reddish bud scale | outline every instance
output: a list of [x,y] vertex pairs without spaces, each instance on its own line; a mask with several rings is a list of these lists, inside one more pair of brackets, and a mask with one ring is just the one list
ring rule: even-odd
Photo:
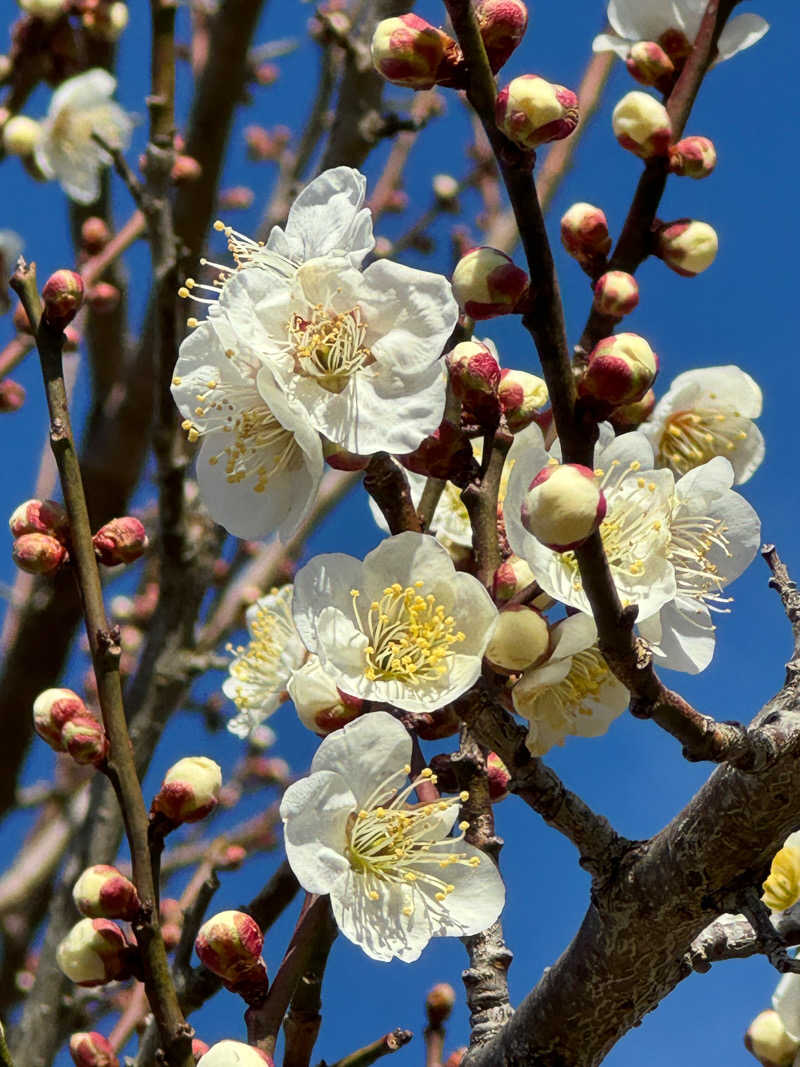
[[248,998],[266,993],[267,983],[266,967],[261,957],[263,934],[255,920],[245,913],[237,911],[225,911],[209,919],[201,928],[195,941],[196,954],[207,968],[222,979],[227,988]]
[[152,803],[152,810],[162,815],[176,826],[182,823],[200,821],[216,808],[221,784],[221,769],[214,761],[206,757],[188,757],[178,761],[167,772],[158,793]]
[[475,414],[479,421],[482,413],[487,412],[495,415],[498,409],[497,398],[497,387],[500,380],[500,367],[494,355],[487,346],[479,342],[468,341],[459,343],[446,357],[454,392],[471,412]]
[[111,238],[111,233],[105,221],[101,217],[93,216],[84,221],[81,227],[81,244],[88,253],[93,255],[99,253],[109,242]]
[[450,1054],[442,1067],[460,1067],[461,1064],[467,1052],[467,1047],[461,1047]]
[[526,30],[528,21],[528,11],[522,0],[478,0],[474,7],[478,25],[492,72],[496,74],[503,66],[520,43]]
[[197,1038],[192,1038],[192,1053],[196,1062],[207,1052],[209,1051],[210,1047],[207,1043]]
[[489,752],[486,761],[490,800],[494,803],[498,803],[508,796],[508,787],[511,777],[509,770],[505,764],[495,752]]
[[17,537],[12,546],[12,557],[17,567],[27,573],[38,575],[47,575],[55,573],[65,562],[68,554],[64,546],[55,538],[43,533],[30,533]]
[[611,412],[608,418],[617,433],[622,433],[634,430],[649,418],[656,404],[655,392],[650,388],[641,399],[632,403],[615,407]]
[[655,87],[662,91],[669,91],[675,79],[675,66],[667,53],[658,43],[650,41],[639,41],[632,45],[626,63],[627,68],[632,77],[643,85]]
[[622,271],[609,271],[602,275],[594,285],[594,307],[601,314],[615,318],[621,318],[633,311],[639,302],[639,288],[635,278],[629,273]]
[[579,103],[576,94],[563,86],[547,82],[538,75],[526,74],[514,79],[498,93],[495,106],[495,118],[498,126],[508,138],[524,149],[534,149],[545,143],[565,138],[573,132],[579,122]]
[[468,250],[461,258],[453,271],[452,282],[454,296],[464,312],[476,321],[486,320],[500,315],[512,313],[527,292],[530,280],[525,271],[515,265],[509,256],[499,250],[486,246],[480,246]]
[[496,570],[493,578],[492,595],[496,603],[503,604],[532,583],[535,579],[533,573],[525,560],[513,555],[503,561]]
[[255,193],[251,188],[244,186],[235,186],[220,191],[219,196],[219,206],[220,210],[228,211],[233,210],[246,210],[253,204],[255,197]]
[[62,731],[62,739],[66,750],[77,763],[83,765],[98,765],[104,762],[107,757],[109,749],[109,741],[102,724],[92,717],[87,715],[74,717],[64,724]]
[[65,751],[62,733],[64,724],[75,717],[82,718],[90,715],[82,699],[72,690],[61,688],[52,688],[41,692],[34,702],[33,709],[34,728],[38,735],[57,751]]
[[62,269],[53,273],[48,279],[42,291],[43,313],[48,322],[57,327],[63,328],[72,320],[83,302],[84,284],[81,275],[74,271],[66,269]]
[[318,712],[315,717],[315,725],[318,733],[325,736],[346,725],[362,714],[364,703],[363,699],[346,694],[338,688],[341,704]]
[[323,437],[323,453],[326,462],[332,469],[347,471],[355,471],[365,469],[369,464],[371,457],[358,455],[344,449],[339,445]]
[[437,83],[437,72],[444,57],[446,47],[452,39],[418,16],[410,13],[380,21],[376,27],[371,44],[371,53],[374,66],[383,77],[394,84],[419,90],[432,88]]
[[12,536],[16,538],[31,533],[43,533],[66,542],[69,529],[69,520],[65,509],[57,501],[32,499],[16,507],[9,520],[9,526]]
[[679,176],[685,176],[697,180],[707,177],[712,173],[716,166],[717,158],[715,147],[710,139],[700,136],[691,136],[683,139],[669,149],[670,171]]
[[141,904],[135,886],[112,865],[94,865],[83,872],[73,888],[73,898],[77,908],[83,915],[94,918],[120,919],[131,922],[138,917],[141,911]]
[[595,264],[604,262],[612,244],[606,216],[601,209],[585,202],[579,202],[571,206],[561,219],[561,240],[566,251],[583,265],[593,268]]
[[106,566],[132,563],[143,555],[149,543],[144,527],[141,521],[130,515],[107,522],[92,538],[98,560]]
[[602,339],[590,354],[583,377],[579,383],[579,393],[613,407],[634,402],[640,399],[651,386],[657,374],[659,365],[658,357],[643,338],[631,333],[621,333]]
[[0,381],[0,414],[9,414],[18,411],[24,404],[26,397],[26,390],[22,385],[11,379],[6,378]]
[[109,1041],[100,1032],[81,1032],[72,1035],[69,1042],[69,1050],[76,1067],[119,1067],[119,1061]]
[[398,457],[399,461],[409,470],[415,473],[443,479],[449,479],[461,485],[462,475],[468,479],[475,462],[470,441],[460,429],[448,421],[444,421],[432,436],[424,439],[415,451]]
[[692,44],[681,29],[670,28],[659,36],[658,42],[677,68],[682,66],[692,49]]
[[517,433],[535,421],[539,421],[544,407],[548,400],[548,392],[545,382],[537,376],[510,368],[504,368],[501,372],[501,378],[498,388],[498,398],[501,410],[505,416],[508,428],[513,433]]

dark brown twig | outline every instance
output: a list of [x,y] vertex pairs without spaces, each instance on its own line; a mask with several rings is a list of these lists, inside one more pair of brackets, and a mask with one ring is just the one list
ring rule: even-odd
[[406,1045],[413,1037],[413,1033],[409,1030],[397,1028],[374,1042],[342,1058],[334,1063],[331,1067],[368,1067],[384,1056],[396,1051]]

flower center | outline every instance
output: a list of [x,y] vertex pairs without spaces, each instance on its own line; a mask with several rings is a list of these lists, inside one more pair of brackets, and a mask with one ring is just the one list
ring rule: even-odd
[[236,657],[229,667],[229,674],[241,684],[236,687],[233,697],[236,706],[242,711],[261,708],[264,702],[265,690],[272,694],[281,692],[286,684],[288,673],[281,659],[288,645],[294,638],[296,633],[291,611],[292,595],[292,585],[288,585],[271,591],[271,605],[259,605],[257,610],[248,622],[250,641],[244,646],[227,645],[227,650]]
[[295,313],[288,325],[289,336],[294,345],[295,370],[304,376],[315,378],[321,387],[330,392],[339,393],[345,388],[350,376],[375,361],[371,351],[364,343],[367,330],[359,306],[342,313],[335,313],[318,304],[312,308],[310,319]]
[[453,841],[462,840],[469,823],[460,822],[461,837],[441,837],[441,814],[468,799],[468,792],[428,804],[412,806],[405,803],[412,791],[423,781],[435,783],[436,779],[428,767],[403,788],[397,789],[396,782],[411,773],[408,764],[378,786],[359,812],[351,814],[348,822],[346,855],[354,872],[363,877],[368,898],[376,902],[391,885],[404,885],[412,891],[402,912],[409,917],[413,912],[416,892],[425,889],[428,904],[430,892],[438,903],[442,903],[455,888],[440,872],[455,864],[474,867],[480,863],[480,858],[451,850]]
[[411,587],[402,587],[398,582],[384,589],[381,601],[373,601],[363,619],[358,608],[359,589],[351,590],[355,620],[359,628],[369,641],[364,651],[365,659],[364,676],[371,681],[399,681],[412,686],[435,680],[447,672],[453,645],[465,639],[465,634],[454,629],[454,617],[445,614],[445,609],[431,593],[424,597],[419,591],[425,583],[418,581]]
[[718,568],[708,557],[708,553],[715,547],[722,550],[730,559],[729,541],[726,535],[727,527],[723,521],[709,517],[677,514],[670,523],[671,538],[667,555],[674,568],[678,590],[685,596],[704,601],[710,610],[727,611],[722,605],[731,602],[732,598],[719,595],[726,583],[725,577],[719,574]]
[[661,465],[669,467],[679,474],[683,474],[719,455],[725,456],[734,451],[738,444],[747,438],[746,426],[749,421],[734,411],[727,412],[712,408],[695,408],[674,413],[667,419],[658,448],[658,458]]
[[610,670],[598,649],[593,647],[577,653],[573,656],[568,675],[559,683],[552,687],[549,693],[562,709],[577,708],[578,714],[591,715],[593,710],[586,706],[587,699],[596,697],[601,687],[609,677]]

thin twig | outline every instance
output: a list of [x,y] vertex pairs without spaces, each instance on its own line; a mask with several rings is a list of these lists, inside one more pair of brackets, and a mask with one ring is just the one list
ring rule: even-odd
[[410,1042],[414,1034],[408,1029],[397,1028],[374,1042],[342,1058],[334,1063],[331,1067],[368,1067],[384,1056],[398,1050]]
[[744,892],[739,903],[742,911],[749,921],[762,951],[774,968],[781,973],[800,973],[800,960],[788,954],[786,943],[781,935],[772,924],[769,909],[762,901],[756,889],[751,887]]
[[420,521],[414,506],[405,470],[395,458],[383,452],[378,452],[372,456],[364,476],[364,487],[378,505],[388,524],[391,533],[395,534],[405,531],[420,531]]

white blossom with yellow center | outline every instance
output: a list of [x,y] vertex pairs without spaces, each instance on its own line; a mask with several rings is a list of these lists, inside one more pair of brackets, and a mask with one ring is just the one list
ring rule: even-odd
[[235,655],[228,669],[229,676],[222,685],[223,693],[237,705],[238,713],[228,724],[229,732],[246,739],[286,698],[287,685],[293,672],[301,667],[308,655],[295,628],[292,615],[293,586],[289,583],[260,598],[246,610],[246,618],[249,640],[247,645],[229,648]]
[[80,204],[91,204],[100,195],[100,170],[111,163],[110,155],[92,138],[96,133],[111,147],[123,150],[129,146],[133,120],[112,98],[117,82],[106,70],[94,68],[67,80],[53,93],[46,118],[41,122],[41,134],[34,149],[35,161],[45,177],[57,180],[67,195]]
[[593,618],[579,612],[555,624],[551,630],[551,653],[544,662],[525,671],[512,690],[512,699],[515,711],[529,721],[529,727],[526,744],[533,756],[544,756],[555,744],[562,745],[567,736],[595,737],[604,734],[612,721],[624,711],[629,701],[629,692],[616,678],[596,647],[597,633]]
[[481,583],[469,574],[457,573],[447,552],[432,536],[407,532],[386,539],[362,561],[340,553],[315,557],[295,576],[294,617],[299,634],[308,649],[319,656],[322,665],[344,694],[386,703],[411,712],[430,712],[448,703],[468,690],[480,675],[481,661],[497,619],[497,610]]
[[436,781],[429,770],[409,782],[412,742],[405,728],[386,712],[372,712],[343,727],[322,741],[312,763],[310,775],[288,787],[280,806],[288,861],[303,888],[312,893],[329,894],[334,917],[342,933],[373,959],[415,961],[432,936],[465,936],[478,933],[495,921],[503,907],[505,891],[500,875],[490,858],[463,840],[464,823],[459,836],[450,836],[464,795],[426,804],[410,804],[411,795],[419,781]]
[[691,370],[677,376],[664,396],[660,399],[648,421],[640,427],[653,446],[658,466],[668,467],[679,476],[717,456],[722,456],[730,461],[738,484],[746,482],[762,462],[765,450],[763,436],[754,421],[762,412],[762,393],[755,381],[736,365]]
[[304,412],[281,390],[259,354],[233,328],[223,308],[219,307],[182,342],[172,382],[172,395],[184,419],[184,427],[191,441],[203,439],[196,465],[199,489],[211,516],[235,536],[260,539],[276,531],[284,541],[293,534],[314,502],[323,470],[322,445],[318,434],[308,425]]

